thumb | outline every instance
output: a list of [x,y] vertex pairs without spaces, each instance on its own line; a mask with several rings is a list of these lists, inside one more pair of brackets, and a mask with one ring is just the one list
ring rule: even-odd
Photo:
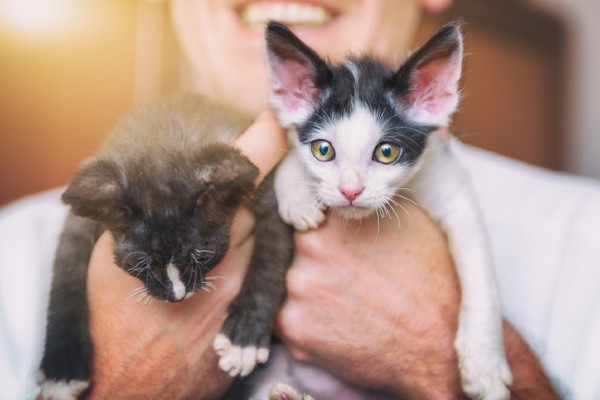
[[258,167],[260,172],[256,183],[260,183],[283,157],[286,153],[288,149],[287,139],[274,114],[271,110],[267,110],[258,115],[254,123],[238,138],[232,143],[234,145]]
[[[267,110],[258,115],[254,123],[240,136],[233,143],[260,171],[255,183],[259,184],[269,172],[273,169],[286,153],[288,149],[287,140],[283,130],[278,123],[276,118],[271,110]],[[237,213],[231,231],[231,247],[236,248],[242,246],[252,234],[254,227],[254,220],[250,212],[242,208]]]

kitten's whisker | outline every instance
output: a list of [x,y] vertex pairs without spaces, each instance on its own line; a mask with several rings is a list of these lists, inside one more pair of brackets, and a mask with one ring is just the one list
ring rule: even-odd
[[316,195],[314,195],[309,197],[305,200],[310,201],[310,205],[311,207],[315,206],[320,209],[323,205],[324,203],[320,197]]
[[[193,269],[194,282],[193,285],[194,289],[197,290],[197,279],[200,272],[198,267],[196,264],[196,268]],[[202,281],[202,276],[201,279]]]
[[199,260],[193,256],[192,255],[194,263],[196,267],[196,270],[198,270],[202,269],[208,272],[210,272],[210,270],[212,270]]
[[[401,223],[400,218],[398,214],[392,204],[391,205],[389,201],[387,202],[386,202],[384,206],[385,206],[387,210],[387,207],[389,204],[390,208],[395,215],[398,222],[398,226],[401,227]],[[391,219],[391,214],[390,217]],[[388,212],[389,214],[389,211]]]
[[207,280],[211,280],[226,279],[224,276],[208,276],[203,279]]
[[125,304],[130,300],[130,298],[136,295],[139,295],[141,291],[142,292],[146,290],[146,286],[142,286],[132,290],[129,294],[124,301],[124,305]]
[[208,274],[211,270],[211,268],[207,267],[205,264],[201,263],[200,266],[201,264],[201,269],[207,272]]
[[393,197],[398,197],[404,200],[409,202],[418,207],[419,205],[418,203],[410,198],[404,196],[396,193],[396,194],[393,195]]
[[138,295],[136,300],[139,302],[143,302],[146,298],[150,296],[148,292],[147,291],[143,291]]
[[[189,285],[192,279],[193,274],[193,270],[192,273],[189,274],[189,277],[186,283],[186,288],[190,286]],[[184,273],[184,275],[187,274],[187,273],[189,269],[192,264],[193,263],[189,263],[187,268],[186,269]]]
[[407,216],[410,216],[410,214],[406,208],[402,206],[402,204],[396,201],[391,198],[387,200],[389,201],[388,202],[395,206],[399,207],[405,212]]
[[315,206],[315,207],[320,209],[322,207],[323,203],[323,202],[318,199],[316,199],[312,201],[310,205],[311,205],[311,207]]
[[392,217],[389,211],[386,206],[387,204],[387,203],[383,205],[383,210],[387,216],[388,217],[391,219]]
[[205,250],[207,249],[202,250],[198,249],[194,249],[193,252],[193,254],[200,255],[206,253],[211,254],[215,254],[215,252],[211,250]]
[[394,192],[404,190],[402,191],[407,191],[415,193],[418,192],[414,189],[405,187],[391,187],[390,189],[394,191]]
[[375,238],[375,242],[377,242],[379,237],[380,231],[380,221],[379,208],[376,209],[377,221],[377,233]]
[[318,203],[322,203],[323,201],[320,195],[314,194],[315,195],[308,196],[306,199],[306,200]]
[[297,185],[304,185],[314,187],[319,187],[320,183],[318,182],[302,180],[298,180],[294,182]]
[[126,255],[123,260],[123,265],[127,264],[128,261],[130,257],[132,257],[136,255],[140,255],[142,256],[138,257],[138,261],[145,259],[148,256],[143,252],[131,252]]
[[413,131],[418,133],[422,135],[425,135],[426,133],[424,130],[422,131],[412,127],[408,126],[405,126],[401,129],[405,129]]
[[125,271],[133,275],[135,272],[135,276],[137,277],[143,272],[147,269],[147,264],[148,260],[146,258],[144,261],[132,266]]
[[168,291],[169,289],[156,275],[153,270],[150,266],[148,268],[151,274],[154,278],[162,287]]
[[149,264],[151,257],[146,255],[146,256],[138,258],[138,263],[132,266],[125,271],[129,273],[133,274],[137,277],[148,268],[148,264]]
[[214,283],[206,281],[203,282],[204,286],[208,287],[208,288],[216,290],[217,288]]

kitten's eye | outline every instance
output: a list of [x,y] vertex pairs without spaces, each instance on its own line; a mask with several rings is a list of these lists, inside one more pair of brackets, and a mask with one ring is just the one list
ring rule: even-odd
[[313,155],[317,160],[325,162],[326,161],[332,161],[335,157],[335,152],[333,147],[330,142],[323,140],[316,140],[311,143],[311,150]]
[[394,144],[388,143],[382,143],[377,146],[374,152],[373,156],[373,160],[383,164],[390,164],[396,161],[400,156],[402,152],[402,148]]

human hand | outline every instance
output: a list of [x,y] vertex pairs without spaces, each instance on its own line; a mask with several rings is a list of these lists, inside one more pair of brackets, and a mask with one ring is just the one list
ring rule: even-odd
[[[136,301],[135,295],[128,299],[129,294],[140,285],[140,281],[125,273],[113,264],[111,235],[105,233],[96,244],[89,266],[88,277],[88,299],[90,311],[90,328],[94,344],[93,383],[90,399],[182,398],[217,398],[230,386],[231,378],[219,369],[212,344],[226,315],[227,306],[239,291],[247,269],[253,245],[252,229],[254,221],[250,212],[243,209],[237,213],[233,224],[230,249],[223,261],[210,274],[225,277],[216,282],[218,289],[210,294],[202,292],[181,303],[172,303]],[[234,144],[260,168],[260,180],[279,161],[286,149],[285,138],[271,113],[265,111],[256,121]]]
[[399,221],[394,218],[371,219],[360,222],[345,221],[332,212],[320,229],[296,234],[296,258],[287,276],[288,297],[277,319],[278,334],[295,357],[321,366],[345,380],[361,386],[385,390],[411,398],[457,398],[460,393],[458,363],[453,344],[456,334],[460,295],[458,280],[444,235],[420,208],[405,201],[406,214],[398,209]]

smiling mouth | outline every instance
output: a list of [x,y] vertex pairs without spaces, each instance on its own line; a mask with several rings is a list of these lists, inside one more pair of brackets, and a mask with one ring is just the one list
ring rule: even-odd
[[333,12],[319,5],[300,2],[252,2],[244,5],[239,11],[240,17],[242,22],[249,27],[257,28],[261,28],[271,21],[277,21],[289,26],[316,27],[321,27],[327,24],[334,16]]

